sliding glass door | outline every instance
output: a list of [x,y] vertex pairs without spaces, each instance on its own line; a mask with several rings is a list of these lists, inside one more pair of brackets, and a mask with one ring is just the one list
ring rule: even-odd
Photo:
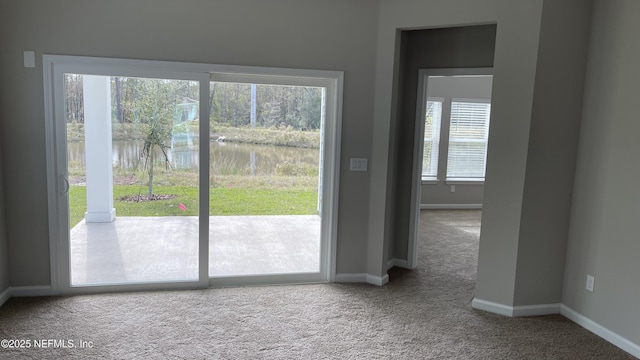
[[224,77],[227,81],[221,81],[214,75],[210,85],[211,102],[210,111],[212,139],[210,157],[210,248],[209,275],[214,282],[242,278],[254,278],[256,282],[267,277],[272,281],[317,277],[321,274],[322,242],[321,232],[322,218],[321,209],[322,169],[326,88],[316,86],[290,85],[291,80],[286,78],[272,79],[275,84],[253,83],[261,79]]
[[199,152],[199,85],[198,81],[116,76],[104,76],[64,73],[64,91],[66,134],[69,217],[70,285],[77,286],[198,280],[198,216]]
[[341,72],[220,66],[200,64],[44,55],[44,69],[52,287],[61,293],[70,293],[150,289],[189,288],[238,284],[331,281],[337,228],[337,192],[339,161]]
[[[207,209],[208,189],[206,160],[205,173],[201,174],[202,163],[201,134],[208,132],[208,120],[201,126],[200,117],[208,118],[207,108],[201,109],[202,85],[206,96],[208,81],[204,74],[164,70],[150,70],[139,65],[118,66],[98,62],[89,64],[75,58],[64,58],[52,63],[49,81],[53,114],[55,188],[58,232],[58,285],[62,292],[101,291],[105,289],[203,287],[207,284],[207,214],[202,214],[205,220],[201,222],[201,206]],[[203,151],[208,158],[208,147]]]

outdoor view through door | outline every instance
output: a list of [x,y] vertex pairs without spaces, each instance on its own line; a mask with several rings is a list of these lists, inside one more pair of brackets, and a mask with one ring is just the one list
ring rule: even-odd
[[54,291],[66,294],[129,290],[178,289],[254,284],[333,281],[335,270],[343,73],[338,71],[290,69],[54,55],[43,55],[49,220],[51,280]]
[[[115,76],[103,76],[66,73],[64,77],[64,99],[68,182],[70,286],[78,286],[198,280],[198,268],[200,140],[199,81]],[[322,87],[240,83],[210,81],[209,106],[209,274],[211,278],[317,273],[321,272],[322,151],[326,89]]]
[[322,128],[324,116],[324,88],[316,87],[239,83],[211,81],[210,88],[211,139],[210,168],[210,244],[209,277],[224,277],[302,273],[318,273],[320,269],[320,237],[321,225],[319,187]]
[[199,84],[195,81],[69,74],[65,74],[64,89],[67,138],[68,193],[70,234],[69,239],[71,286],[152,282],[163,281],[196,281],[198,277],[198,105]]

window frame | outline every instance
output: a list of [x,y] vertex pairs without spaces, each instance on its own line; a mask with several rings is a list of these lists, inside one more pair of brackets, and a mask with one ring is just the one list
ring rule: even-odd
[[[450,103],[449,120],[448,118],[449,125],[448,129],[449,129],[447,144],[447,158],[445,159],[446,163],[445,183],[454,185],[458,184],[462,185],[467,184],[484,184],[486,173],[486,165],[488,146],[489,129],[491,120],[491,99],[452,98]],[[451,145],[452,142],[451,137],[452,131],[451,126],[453,118],[453,103],[468,103],[489,104],[489,113],[484,126],[483,142],[484,146],[483,175],[484,176],[478,177],[449,176],[450,165]]]
[[[442,122],[443,110],[446,103],[444,97],[427,97],[422,117],[423,128],[421,132],[423,135],[423,143],[422,164],[420,175],[422,185],[423,184],[437,184],[440,182],[439,177],[440,154],[439,148],[441,144],[442,136]],[[437,134],[432,133],[431,141],[435,144],[436,152],[435,163],[430,166],[435,169],[435,174],[425,176],[424,171],[424,144],[426,141],[424,135],[426,128],[426,124],[427,106],[428,102],[440,102],[440,117],[438,121]],[[429,160],[433,162],[433,157]],[[437,138],[437,141],[433,141]]]

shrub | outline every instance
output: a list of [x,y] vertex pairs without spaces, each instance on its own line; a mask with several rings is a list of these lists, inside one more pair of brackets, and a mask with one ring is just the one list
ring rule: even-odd
[[318,167],[298,162],[294,163],[294,162],[285,161],[276,165],[275,174],[279,176],[318,176]]

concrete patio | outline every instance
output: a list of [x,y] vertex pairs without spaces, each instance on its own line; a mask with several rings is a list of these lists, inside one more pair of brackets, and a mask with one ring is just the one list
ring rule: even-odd
[[[174,217],[119,217],[112,223],[79,223],[70,231],[71,286],[138,282],[197,280],[198,272],[198,219],[194,217]],[[210,216],[209,276],[214,277],[268,274],[310,273],[319,271],[320,238],[320,217],[315,215],[294,216]]]

